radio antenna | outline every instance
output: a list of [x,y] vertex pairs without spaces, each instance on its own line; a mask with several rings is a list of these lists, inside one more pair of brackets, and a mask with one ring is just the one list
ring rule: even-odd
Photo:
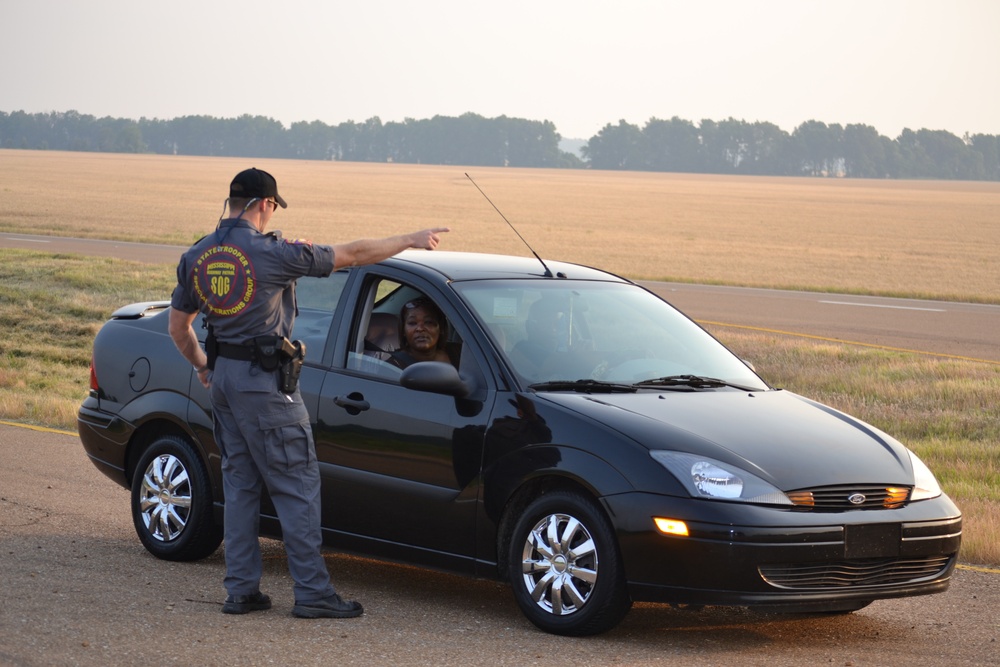
[[543,267],[545,272],[545,278],[554,276],[545,263],[541,258],[531,247],[499,209],[486,194],[476,183],[467,172],[465,175],[479,191],[520,239]]

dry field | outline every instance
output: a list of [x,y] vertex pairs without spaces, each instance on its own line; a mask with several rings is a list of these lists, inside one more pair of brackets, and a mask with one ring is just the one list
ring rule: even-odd
[[274,173],[290,208],[275,215],[272,225],[288,235],[328,243],[398,233],[429,226],[451,226],[443,249],[525,254],[525,247],[464,175],[467,171],[541,256],[593,265],[635,278],[909,296],[1000,303],[1000,183],[918,181],[830,180],[616,172],[490,168],[0,150],[0,231],[107,238],[186,245],[210,230],[220,216],[232,175],[254,165]]

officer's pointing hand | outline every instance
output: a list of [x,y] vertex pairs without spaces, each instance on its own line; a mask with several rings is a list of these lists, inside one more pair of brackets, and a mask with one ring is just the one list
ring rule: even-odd
[[440,234],[449,232],[450,228],[444,227],[440,227],[414,232],[411,247],[416,248],[431,250],[435,249],[440,243]]

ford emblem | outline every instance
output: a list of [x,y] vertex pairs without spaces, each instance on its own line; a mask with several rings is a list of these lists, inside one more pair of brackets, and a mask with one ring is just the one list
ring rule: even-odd
[[848,498],[849,502],[854,505],[859,505],[863,504],[866,500],[866,496],[861,493],[852,493]]

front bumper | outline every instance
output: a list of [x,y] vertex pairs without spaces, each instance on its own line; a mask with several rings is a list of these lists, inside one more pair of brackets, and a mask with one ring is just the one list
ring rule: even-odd
[[[813,512],[668,497],[654,494],[630,493],[603,499],[615,520],[627,576],[633,600],[694,604],[762,606],[824,610],[870,600],[928,594],[946,590],[957,559],[961,540],[961,513],[947,496],[913,503],[899,509]],[[688,523],[689,537],[666,536],[654,528],[652,517],[676,518]]]

